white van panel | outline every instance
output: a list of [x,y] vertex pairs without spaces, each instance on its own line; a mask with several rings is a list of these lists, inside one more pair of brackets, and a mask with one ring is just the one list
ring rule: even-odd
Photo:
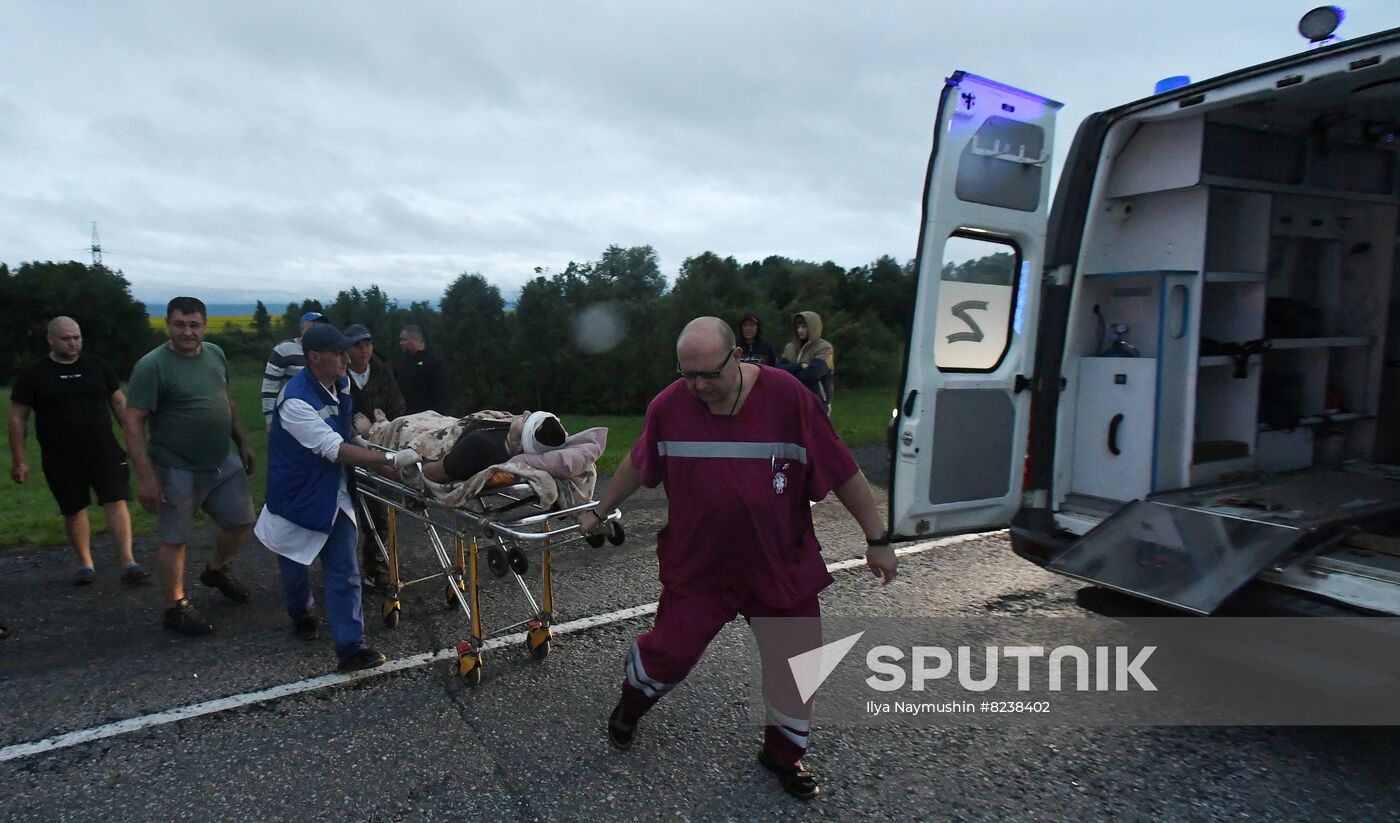
[[1072,485],[1076,492],[1106,499],[1129,500],[1146,496],[1151,491],[1153,431],[1155,427],[1155,387],[1157,362],[1155,358],[1096,357],[1081,359],[1079,371],[1079,399],[1075,415],[1075,440],[1078,446],[1075,454]]
[[960,71],[947,80],[940,99],[919,248],[917,288],[902,394],[895,426],[891,519],[894,535],[908,537],[992,529],[1006,525],[1020,506],[1031,394],[1024,388],[1034,353],[1050,189],[1049,159],[1052,153],[1057,102]]

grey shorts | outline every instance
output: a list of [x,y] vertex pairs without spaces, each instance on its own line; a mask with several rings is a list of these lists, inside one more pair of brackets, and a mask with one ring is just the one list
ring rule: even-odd
[[251,525],[255,519],[249,483],[240,460],[236,455],[230,454],[218,469],[207,471],[194,471],[154,465],[164,498],[158,515],[157,532],[161,543],[178,545],[187,543],[192,536],[195,511],[201,509],[222,529]]

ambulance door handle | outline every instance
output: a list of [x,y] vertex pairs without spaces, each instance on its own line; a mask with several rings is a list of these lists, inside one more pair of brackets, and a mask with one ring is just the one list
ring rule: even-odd
[[1170,297],[1170,301],[1172,308],[1177,310],[1176,325],[1175,329],[1170,330],[1171,339],[1179,340],[1185,337],[1189,321],[1189,311],[1190,307],[1189,290],[1185,285],[1178,285],[1173,286]]
[[1124,415],[1121,412],[1112,418],[1108,429],[1108,448],[1111,453],[1116,456],[1120,455],[1121,451],[1118,444],[1118,435],[1121,424],[1124,419]]

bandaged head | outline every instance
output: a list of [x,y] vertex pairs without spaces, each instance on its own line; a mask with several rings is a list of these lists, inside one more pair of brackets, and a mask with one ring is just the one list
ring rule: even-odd
[[537,411],[530,414],[525,420],[521,433],[521,446],[525,454],[540,454],[561,447],[564,443],[567,433],[556,416],[548,412]]

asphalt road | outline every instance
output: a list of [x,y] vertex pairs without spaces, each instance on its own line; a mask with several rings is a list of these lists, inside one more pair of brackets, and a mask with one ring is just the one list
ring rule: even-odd
[[[1392,729],[1240,728],[1034,728],[999,725],[934,728],[818,727],[807,763],[822,778],[824,795],[809,804],[790,799],[753,760],[761,734],[752,721],[747,629],[739,622],[724,630],[694,674],[645,718],[631,751],[610,750],[603,731],[631,638],[650,623],[641,616],[558,637],[548,660],[533,663],[518,646],[488,654],[481,686],[466,688],[447,660],[0,763],[0,818],[7,820],[407,820],[430,819],[569,820],[953,819],[976,820],[1400,820],[1400,736]],[[0,554],[0,619],[16,632],[0,645],[0,749],[80,729],[323,675],[335,663],[327,640],[310,644],[297,640],[279,609],[275,563],[263,548],[249,545],[237,567],[255,593],[252,605],[228,605],[195,583],[195,597],[218,627],[211,638],[183,639],[161,629],[156,591],[123,587],[108,566],[92,588],[69,587],[66,550],[23,550]],[[895,583],[882,589],[860,568],[840,572],[822,600],[827,614],[1078,616],[1073,584],[1016,559],[1003,536],[991,535],[908,556]],[[654,534],[665,519],[662,498],[644,492],[625,509],[630,539],[624,546],[562,551],[556,556],[556,618],[561,623],[656,600]],[[441,587],[430,583],[408,589],[401,627],[387,630],[371,601],[370,642],[393,659],[444,649],[466,636],[461,615],[443,610]],[[862,551],[858,531],[834,499],[816,506],[818,527],[830,561],[852,558]],[[491,579],[483,607],[490,627],[525,618],[524,602],[513,588]],[[404,562],[408,573],[432,570],[420,543]],[[209,555],[208,535],[191,550],[197,562]]]

